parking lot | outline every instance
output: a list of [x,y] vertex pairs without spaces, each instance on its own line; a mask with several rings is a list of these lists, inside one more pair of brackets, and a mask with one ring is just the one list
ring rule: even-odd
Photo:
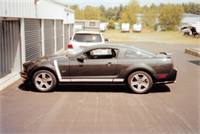
[[141,95],[131,93],[126,86],[108,85],[101,86],[97,85],[61,86],[57,87],[55,92],[45,93],[34,92],[24,87],[22,80],[17,81],[17,82],[1,92],[0,95],[1,106],[0,127],[1,133],[51,133],[66,133],[70,134],[77,133],[91,133],[89,134],[99,133],[140,134],[159,134],[163,133],[178,134],[195,134],[199,133],[200,124],[199,123],[199,110],[200,68],[200,60],[196,57],[184,53],[184,49],[188,47],[197,47],[197,45],[168,44],[152,43],[134,43],[134,45],[140,48],[154,52],[165,51],[172,52],[175,66],[178,70],[178,74],[176,83],[165,86],[154,86],[150,93]]

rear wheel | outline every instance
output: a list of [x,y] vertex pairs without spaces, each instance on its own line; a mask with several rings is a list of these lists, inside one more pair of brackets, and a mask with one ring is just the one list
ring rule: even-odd
[[153,83],[151,76],[147,73],[143,71],[136,71],[129,75],[128,80],[129,87],[136,93],[140,94],[145,93],[152,87]]
[[53,73],[49,71],[45,70],[38,70],[40,71],[35,72],[33,76],[33,79],[32,80],[35,87],[38,91],[45,92],[51,91],[56,85],[57,83],[57,81]]

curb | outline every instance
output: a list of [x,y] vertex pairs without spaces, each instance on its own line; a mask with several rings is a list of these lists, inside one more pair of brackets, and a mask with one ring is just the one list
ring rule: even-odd
[[11,85],[20,79],[20,75],[9,75],[11,76],[4,77],[4,78],[0,80],[0,92],[4,90]]
[[185,48],[185,53],[195,56],[200,57],[200,51],[197,47],[196,49],[194,48],[187,48],[186,50]]

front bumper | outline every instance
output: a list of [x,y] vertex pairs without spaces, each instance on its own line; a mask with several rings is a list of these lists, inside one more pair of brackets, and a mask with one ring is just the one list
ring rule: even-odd
[[158,77],[155,83],[156,84],[167,84],[176,82],[177,72],[176,68],[175,70],[174,68],[173,71],[172,69],[168,75],[167,73],[167,77],[163,79],[160,79]]
[[27,73],[22,71],[21,73],[20,71],[20,76],[25,80],[29,79],[28,78],[28,77]]

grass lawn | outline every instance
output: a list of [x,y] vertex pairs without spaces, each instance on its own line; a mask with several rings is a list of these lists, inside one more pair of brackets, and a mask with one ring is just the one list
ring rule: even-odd
[[121,33],[120,31],[116,30],[109,30],[103,33],[104,37],[109,39],[109,41],[114,42],[141,42],[158,43],[175,44],[187,44],[196,45],[200,45],[200,38],[196,38],[183,36],[184,35],[180,32],[171,32],[173,31],[167,32],[158,32],[152,31],[154,32],[147,31],[143,31],[140,33],[128,32],[130,33]]

